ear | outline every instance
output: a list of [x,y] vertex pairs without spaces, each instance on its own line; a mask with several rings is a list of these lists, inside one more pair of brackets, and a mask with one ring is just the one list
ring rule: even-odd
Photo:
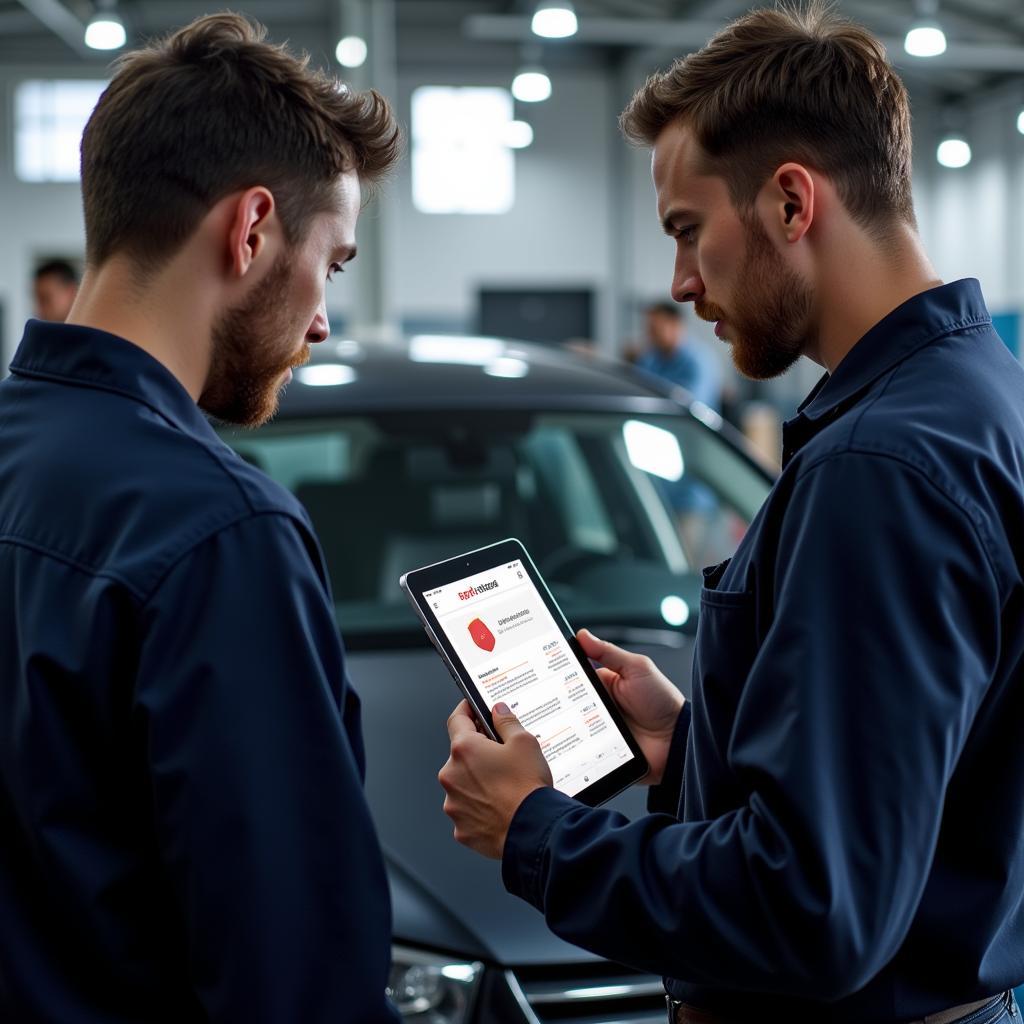
[[815,212],[815,186],[814,177],[804,165],[792,162],[781,165],[766,184],[762,196],[768,223],[788,243],[794,243],[802,239],[813,223]]
[[264,186],[255,186],[238,195],[229,214],[228,247],[228,269],[231,276],[240,278],[245,275],[267,248],[275,211],[275,201],[272,193]]

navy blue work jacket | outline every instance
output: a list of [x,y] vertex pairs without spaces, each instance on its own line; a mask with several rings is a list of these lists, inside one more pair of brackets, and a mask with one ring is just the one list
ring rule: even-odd
[[665,975],[670,993],[689,1003],[741,1021],[900,1022],[992,995],[1024,981],[1024,372],[994,332],[976,281],[967,280],[931,289],[902,304],[866,334],[784,428],[784,471],[731,561],[704,572],[692,696],[679,721],[664,782],[650,794],[651,815],[631,823],[610,809],[588,809],[552,790],[531,793],[513,819],[502,862],[506,886],[541,909],[557,934],[606,956]]
[[307,517],[293,497],[227,448],[170,372],[136,345],[99,330],[31,321],[0,393],[0,1020],[89,1024],[320,1022],[394,1022],[384,995],[390,956],[387,878],[362,788],[364,764],[357,699],[348,683],[322,560]]

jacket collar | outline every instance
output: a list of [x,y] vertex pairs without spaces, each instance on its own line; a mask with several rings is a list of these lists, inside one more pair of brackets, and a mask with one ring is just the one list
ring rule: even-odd
[[83,326],[28,320],[22,340],[9,368],[13,375],[48,380],[117,393],[145,404],[186,433],[207,440],[217,438],[209,422],[177,378],[161,363],[140,347],[125,339],[101,330]]
[[799,414],[809,420],[818,420],[853,398],[902,361],[941,336],[974,326],[991,323],[978,280],[964,279],[927,290],[908,299],[871,328],[853,347],[831,375],[826,374],[798,408]]

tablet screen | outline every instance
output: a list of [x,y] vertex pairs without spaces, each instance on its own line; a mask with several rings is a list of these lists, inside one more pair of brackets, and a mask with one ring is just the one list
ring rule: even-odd
[[554,787],[572,797],[632,758],[630,747],[597,694],[520,560],[514,560],[422,593],[425,600],[490,710],[502,700],[537,738],[552,771]]

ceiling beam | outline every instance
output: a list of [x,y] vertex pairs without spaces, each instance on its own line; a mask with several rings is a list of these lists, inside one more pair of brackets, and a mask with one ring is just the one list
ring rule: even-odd
[[[82,21],[58,0],[19,0],[22,6],[34,16],[41,23],[79,55],[87,57],[97,57],[97,52],[90,49],[84,42],[85,26]],[[109,55],[99,54],[108,59]]]
[[[683,53],[700,48],[724,26],[718,21],[616,19],[612,18],[581,18],[577,35],[550,45],[596,44],[609,46],[674,48]],[[974,44],[950,42],[945,53],[935,58],[914,58],[904,54],[902,38],[881,38],[896,67],[910,68],[925,74],[928,68],[993,72],[1024,72],[1024,45]],[[502,15],[472,15],[463,20],[463,33],[471,39],[512,42],[542,42],[530,31],[530,18]]]

